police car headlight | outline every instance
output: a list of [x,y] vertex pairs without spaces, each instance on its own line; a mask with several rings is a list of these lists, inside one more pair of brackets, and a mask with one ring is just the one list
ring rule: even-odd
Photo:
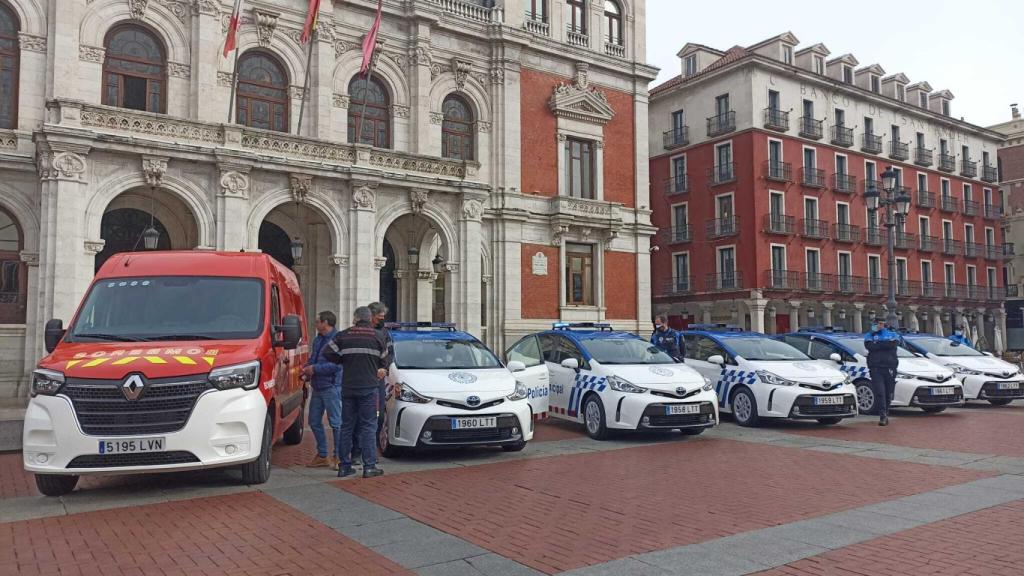
[[704,378],[705,382],[705,383],[702,388],[703,391],[710,391],[714,388],[714,384],[712,380],[705,376]]
[[420,394],[407,384],[401,383],[397,399],[404,402],[423,404],[428,403],[432,400],[431,399]]
[[528,388],[524,383],[517,381],[516,386],[515,392],[506,398],[511,401],[516,401],[526,399],[528,395]]
[[635,385],[620,377],[616,376],[609,376],[607,379],[608,384],[610,385],[611,389],[619,392],[632,393],[641,393],[646,392],[646,389]]
[[983,373],[980,371],[969,369],[960,365],[951,363],[946,366],[951,369],[958,375],[980,375]]
[[65,379],[64,374],[59,372],[43,369],[38,369],[33,372],[32,389],[32,395],[47,395],[51,396],[56,394],[64,383]]
[[897,371],[896,377],[900,379],[914,379],[915,377],[914,375],[902,372]]
[[260,362],[257,360],[249,362],[215,369],[209,373],[208,380],[214,387],[220,390],[224,390],[240,388],[247,390],[255,389],[259,385],[260,366]]
[[783,378],[773,373],[765,371],[755,371],[760,380],[766,384],[772,385],[789,386],[794,386],[798,384],[793,381]]

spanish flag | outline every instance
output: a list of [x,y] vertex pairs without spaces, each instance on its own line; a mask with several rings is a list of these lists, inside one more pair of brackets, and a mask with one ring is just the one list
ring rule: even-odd
[[236,49],[237,45],[237,31],[240,23],[243,0],[235,0],[232,12],[230,18],[227,32],[227,36],[224,44],[223,55],[225,58],[232,51]]
[[371,65],[372,59],[376,46],[376,40],[381,23],[382,11],[382,0],[378,0],[378,4],[375,19],[363,42],[363,58],[360,70],[361,73],[366,73],[369,69]]
[[314,31],[317,23],[319,8],[320,4],[320,0],[309,0],[308,12],[304,27],[299,41],[303,44],[309,42]]

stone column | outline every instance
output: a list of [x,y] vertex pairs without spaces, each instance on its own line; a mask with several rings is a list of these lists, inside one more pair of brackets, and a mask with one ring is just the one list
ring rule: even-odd
[[[41,3],[43,5],[49,4],[47,15],[47,35],[46,40],[47,58],[45,71],[46,77],[46,99],[59,98],[81,99],[83,90],[79,76],[80,60],[82,49],[80,34],[80,26],[87,8],[87,2],[83,0],[61,2]],[[23,75],[28,77],[27,70],[23,69]]]
[[[197,1],[192,3],[190,66],[191,88],[189,98],[189,116],[197,121],[222,123],[228,121],[228,105],[230,98],[230,77],[219,78],[218,70],[224,38],[221,28],[220,14],[216,3],[211,1]],[[230,72],[234,57],[232,53],[226,67]],[[212,57],[212,52],[217,52],[217,57]]]
[[457,271],[451,272],[449,277],[457,289],[452,293],[458,299],[449,299],[453,304],[454,317],[461,328],[476,336],[480,335],[482,257],[481,253],[482,235],[482,219],[484,212],[483,197],[467,197],[463,200],[459,225],[459,266]]
[[942,318],[944,308],[937,306],[934,308],[933,323],[931,332],[938,336],[944,336],[944,332]]
[[863,312],[865,305],[862,303],[853,303],[854,310],[854,314],[852,326],[852,330],[858,332],[864,332],[863,321]]
[[248,221],[250,180],[249,176],[250,166],[230,163],[223,163],[218,165],[220,172],[220,191],[217,196],[217,249],[226,251],[251,250],[258,250],[258,233],[252,235],[246,227]]
[[768,304],[768,300],[763,298],[754,298],[746,301],[746,305],[750,311],[751,321],[751,330],[756,332],[766,333],[765,313]]
[[801,301],[789,301],[790,307],[790,330],[795,332],[799,329],[800,325],[800,319],[799,314],[802,303]]
[[971,342],[977,346],[984,340],[987,344],[987,348],[991,351],[993,343],[987,338],[985,323],[986,308],[980,307],[976,309],[975,321],[977,334],[974,342]]
[[908,328],[913,331],[920,331],[918,314],[919,306],[917,305],[910,305],[907,306],[910,315],[908,324],[909,324]]
[[996,319],[996,326],[1000,333],[1000,337],[992,344],[997,348],[996,352],[999,356],[1006,351],[1008,347],[1007,340],[1008,336],[1006,327],[1007,315],[1004,308],[1000,307],[995,311]]
[[331,297],[332,306],[336,309],[336,313],[340,322],[344,319],[351,316],[353,310],[348,308],[347,289],[349,282],[350,259],[348,255],[335,254],[331,256],[331,262],[335,270],[335,291]]
[[[40,282],[39,271],[39,253],[23,251],[19,255],[21,262],[25,264],[27,269],[26,296],[25,343],[23,363],[25,382],[32,383],[28,379],[39,358],[45,355],[41,328],[45,322],[38,318]],[[18,389],[16,393],[18,397],[25,397],[30,390]]]
[[[415,301],[415,317],[411,320],[420,321],[431,321],[433,312],[433,293],[436,281],[439,276],[443,277],[445,281],[449,280],[445,269],[436,274],[428,270],[418,270],[416,274],[415,283],[415,292],[409,296]],[[452,290],[451,286],[446,283],[446,290]]]
[[348,310],[354,310],[357,306],[376,301],[379,297],[379,272],[386,263],[386,258],[377,255],[376,226],[376,183],[365,181],[352,181],[351,205],[349,210],[350,266],[350,277],[348,287]]
[[965,307],[959,306],[954,308],[951,312],[951,322],[950,331],[951,335],[957,329],[961,328],[964,322],[964,317]]
[[[333,40],[333,34],[326,25],[328,15],[333,12],[333,2],[324,2],[320,8],[320,22],[315,38],[315,44],[312,52],[309,89],[306,93],[306,107],[304,111],[302,134],[321,139],[340,139],[332,133],[332,122],[334,83],[334,70],[336,58]],[[297,83],[304,80],[298,78]]]
[[712,313],[713,303],[699,303],[698,305],[701,311],[701,322],[705,324],[710,324],[712,319]]
[[835,302],[822,302],[823,310],[823,315],[822,322],[824,326],[833,326],[833,310],[835,306]]
[[[440,109],[431,111],[429,99],[432,76],[433,54],[430,46],[431,24],[427,19],[411,22],[410,30],[414,43],[408,75],[410,87],[410,152],[430,155],[433,142],[432,133],[440,134],[440,127],[431,121],[431,112],[442,113]],[[435,154],[439,154],[440,147],[438,143]]]

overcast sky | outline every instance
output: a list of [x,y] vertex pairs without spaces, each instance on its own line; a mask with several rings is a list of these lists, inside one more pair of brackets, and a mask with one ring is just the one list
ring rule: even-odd
[[912,82],[928,81],[934,90],[950,89],[954,95],[952,114],[974,124],[987,126],[1010,119],[1010,103],[1020,103],[1024,108],[1024,3],[1020,0],[929,0],[921,3],[896,0],[859,0],[841,3],[782,0],[771,2],[748,0],[647,0],[647,36],[648,62],[662,69],[655,85],[679,74],[681,68],[676,54],[687,41],[704,44],[724,51],[735,45],[747,46],[790,30],[801,42],[799,48],[822,42],[831,52],[830,58],[846,53],[854,54],[862,66],[879,63],[888,75],[902,71]]

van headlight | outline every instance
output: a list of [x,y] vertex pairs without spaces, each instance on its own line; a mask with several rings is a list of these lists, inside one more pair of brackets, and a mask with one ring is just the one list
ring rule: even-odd
[[620,377],[612,375],[607,377],[607,381],[613,391],[628,393],[643,393],[647,391],[647,389],[635,385]]
[[526,399],[528,395],[528,388],[524,383],[517,381],[516,384],[515,392],[506,398],[511,401],[516,401]]
[[955,374],[960,375],[980,375],[983,373],[981,371],[973,370],[954,363],[946,364],[947,367],[954,371]]
[[798,383],[781,377],[773,373],[766,371],[756,371],[756,375],[760,378],[760,380],[766,384],[784,386],[796,386]]
[[404,383],[401,383],[397,399],[404,402],[422,404],[430,403],[431,399],[422,395],[417,392],[410,386]]
[[63,373],[55,371],[43,369],[38,369],[33,371],[32,388],[32,395],[44,395],[51,396],[56,394],[65,382],[65,377]]
[[702,388],[703,391],[710,391],[714,388],[714,384],[711,379],[705,376],[704,375],[704,379],[705,383]]
[[208,380],[214,387],[220,390],[227,390],[240,388],[246,390],[252,390],[258,387],[261,366],[259,360],[249,362],[215,369],[209,373]]

